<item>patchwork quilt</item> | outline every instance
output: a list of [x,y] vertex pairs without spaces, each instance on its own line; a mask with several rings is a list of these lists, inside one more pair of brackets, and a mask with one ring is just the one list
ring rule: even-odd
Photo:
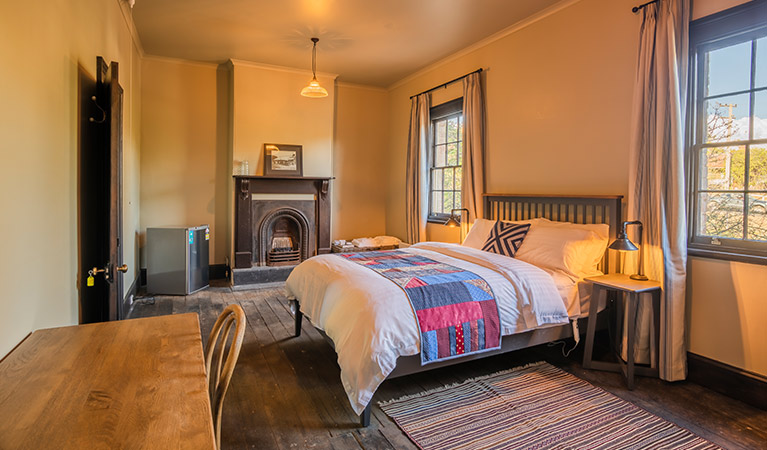
[[342,254],[338,256],[371,269],[400,286],[406,294],[415,312],[421,337],[421,365],[465,355],[500,348],[501,334],[498,306],[490,285],[477,274],[423,256],[396,250]]

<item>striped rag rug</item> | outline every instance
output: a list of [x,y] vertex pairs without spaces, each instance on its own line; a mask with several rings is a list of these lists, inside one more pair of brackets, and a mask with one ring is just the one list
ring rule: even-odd
[[526,366],[505,371],[415,395],[380,403],[381,407],[420,449],[721,449],[717,445],[559,369],[543,361]]

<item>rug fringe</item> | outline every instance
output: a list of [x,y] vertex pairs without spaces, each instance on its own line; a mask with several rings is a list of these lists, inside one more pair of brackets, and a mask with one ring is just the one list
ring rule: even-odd
[[456,387],[465,384],[475,382],[521,370],[546,364],[549,364],[545,361],[538,361],[524,365],[523,365],[489,374],[471,378],[466,380],[435,388],[420,393],[405,395],[398,398],[385,401],[379,401],[378,406],[383,407],[398,402],[409,400],[426,396],[439,391]]

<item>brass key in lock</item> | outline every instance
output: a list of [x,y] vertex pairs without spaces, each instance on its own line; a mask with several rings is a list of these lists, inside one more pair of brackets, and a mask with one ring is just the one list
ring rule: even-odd
[[95,282],[94,276],[100,273],[104,273],[104,277],[107,282],[110,278],[108,266],[103,267],[105,268],[99,269],[98,267],[94,267],[88,271],[89,276],[88,276],[86,284],[89,288],[90,287],[94,286]]

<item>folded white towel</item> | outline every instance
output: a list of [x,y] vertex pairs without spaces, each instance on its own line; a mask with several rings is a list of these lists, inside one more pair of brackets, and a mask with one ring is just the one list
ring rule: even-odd
[[391,236],[387,236],[378,236],[372,239],[376,242],[376,246],[400,246],[401,240],[395,237]]
[[346,245],[346,240],[340,239],[342,240],[335,240],[331,243],[334,245],[343,246],[345,243]]
[[374,239],[370,238],[356,238],[358,239],[353,239],[352,242],[356,247],[374,247],[378,246],[378,245]]

